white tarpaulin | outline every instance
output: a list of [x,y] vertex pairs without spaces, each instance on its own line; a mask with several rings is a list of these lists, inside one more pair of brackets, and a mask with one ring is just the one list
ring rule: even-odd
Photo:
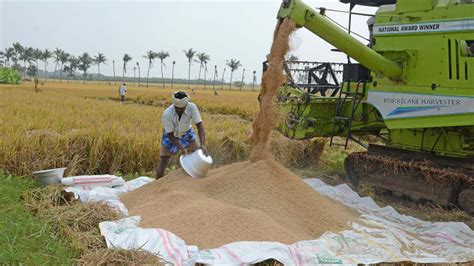
[[[380,208],[370,197],[361,198],[348,185],[329,186],[318,179],[305,179],[306,183],[322,194],[341,202],[361,214],[359,221],[351,223],[351,229],[340,232],[327,232],[316,240],[302,241],[289,245],[276,242],[265,242],[249,241],[229,243],[218,248],[200,250],[195,246],[186,244],[179,236],[165,230],[156,228],[139,228],[140,216],[126,217],[117,221],[107,221],[100,224],[101,234],[105,237],[108,248],[135,249],[143,249],[158,255],[170,263],[178,265],[191,265],[195,263],[214,264],[246,264],[255,263],[272,258],[289,265],[319,264],[346,264],[409,261],[421,263],[448,263],[465,262],[474,260],[474,232],[465,223],[451,222],[428,222],[400,214],[391,207]],[[134,189],[152,181],[148,178],[142,177],[127,183],[124,187],[109,189],[72,187],[67,189],[80,197],[82,202],[93,201],[104,201],[120,210],[123,215],[127,214],[125,206],[118,200],[118,195]]]

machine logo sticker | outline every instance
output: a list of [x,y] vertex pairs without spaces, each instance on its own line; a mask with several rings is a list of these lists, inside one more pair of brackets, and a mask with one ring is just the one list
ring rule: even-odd
[[456,21],[433,22],[425,23],[403,24],[377,25],[374,26],[374,35],[404,34],[424,33],[435,32],[461,31],[474,30],[474,20],[458,20]]
[[455,114],[468,113],[474,113],[474,97],[435,95],[400,93],[396,93],[373,91],[369,91],[368,102],[376,107],[382,115],[384,119],[405,118],[414,117],[431,116]]

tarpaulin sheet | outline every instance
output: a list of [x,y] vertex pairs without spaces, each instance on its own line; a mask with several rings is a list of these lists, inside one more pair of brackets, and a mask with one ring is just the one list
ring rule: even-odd
[[191,265],[195,263],[212,264],[250,264],[270,259],[274,259],[289,265],[322,264],[346,264],[409,261],[421,263],[448,263],[465,262],[474,260],[474,232],[466,224],[458,222],[428,222],[413,217],[400,214],[390,206],[381,208],[370,197],[361,197],[346,185],[330,186],[318,179],[305,179],[305,182],[321,194],[336,200],[360,213],[360,219],[350,224],[351,229],[339,232],[327,232],[318,239],[298,242],[291,245],[273,242],[246,241],[230,243],[215,249],[200,249],[196,246],[188,244],[177,235],[159,228],[139,228],[140,216],[127,217],[126,207],[119,200],[118,195],[125,193],[147,183],[151,182],[151,178],[141,177],[118,188],[68,188],[68,191],[74,192],[83,202],[94,201],[103,201],[119,210],[125,218],[117,221],[108,221],[100,223],[101,234],[105,237],[108,247],[132,250],[139,249],[146,250],[158,255],[169,263],[177,265]]

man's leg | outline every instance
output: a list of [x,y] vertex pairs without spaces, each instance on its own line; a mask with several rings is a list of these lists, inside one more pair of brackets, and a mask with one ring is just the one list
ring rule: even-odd
[[156,179],[158,179],[164,176],[165,171],[166,167],[167,166],[170,159],[170,156],[160,156],[160,161],[157,167],[156,172]]

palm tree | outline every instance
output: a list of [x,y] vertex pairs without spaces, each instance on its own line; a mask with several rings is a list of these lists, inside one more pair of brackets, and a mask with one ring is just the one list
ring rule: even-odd
[[157,57],[157,53],[151,50],[149,50],[143,57],[147,59],[148,59],[148,68],[147,72],[146,87],[148,87],[149,82],[148,84],[150,70],[153,66],[153,62],[156,58]]
[[10,66],[10,60],[15,60],[16,54],[15,49],[10,47],[11,48],[5,48],[5,51],[3,53],[5,60],[5,62],[6,66]]
[[114,85],[116,85],[116,79],[115,64],[115,60],[113,60],[113,73],[114,81]]
[[93,60],[88,53],[83,53],[82,55],[78,57],[79,65],[78,64],[78,69],[83,71],[83,83],[85,83],[85,80],[87,76],[87,72],[93,62]]
[[245,69],[244,67],[242,74],[242,76],[240,86],[240,90],[241,92],[244,83],[243,80],[244,82]]
[[23,61],[23,65],[24,69],[23,73],[25,77],[26,75],[26,69],[27,71],[26,63],[32,64],[31,63],[33,59],[33,52],[34,52],[33,48],[29,47],[30,48],[23,48],[20,52],[19,60]]
[[255,83],[257,79],[256,74],[256,70],[254,70],[253,73],[252,89],[252,91],[253,91],[255,87]]
[[171,86],[173,89],[174,81],[174,72],[176,61],[173,61],[172,64],[173,64],[172,67],[172,75]]
[[206,90],[207,81],[206,78],[207,70],[208,72],[207,65],[207,61],[205,61],[204,64],[204,90]]
[[124,82],[124,76],[126,72],[126,64],[130,61],[132,60],[132,56],[131,58],[128,54],[124,54],[123,59],[123,73],[122,82]]
[[141,73],[141,69],[138,61],[136,64],[138,68],[138,87],[140,87],[140,81]]
[[[62,75],[64,64],[65,64],[70,61],[71,60],[69,60],[71,56],[70,54],[65,52],[61,50],[61,52],[59,56],[60,72],[60,84],[62,81]],[[77,60],[76,59],[76,69],[78,64]]]
[[232,84],[233,72],[238,69],[241,65],[240,61],[235,59],[229,59],[231,60],[226,60],[226,65],[230,68],[231,72],[229,88],[230,91],[232,87]]
[[197,57],[200,64],[198,79],[199,82],[201,75],[201,71],[203,67],[204,67],[208,60],[210,60],[210,56],[203,52],[201,53],[197,53]]
[[107,59],[106,58],[104,54],[99,52],[94,58],[93,61],[98,67],[98,84],[100,84],[100,65],[102,64],[106,64]]
[[13,47],[15,53],[15,57],[13,58],[14,64],[15,65],[17,65],[18,60],[22,60],[19,58],[23,56],[22,55],[25,49],[19,42],[15,42],[17,43],[13,43],[12,47]]
[[226,68],[224,68],[223,71],[221,81],[221,90],[225,89],[224,88],[224,78],[226,70]]
[[[58,48],[56,48],[53,53],[54,62],[55,64],[53,76],[55,79],[56,75],[56,72],[57,68],[60,64],[60,57],[63,52],[64,54],[64,51]],[[59,70],[62,71],[62,69]]]
[[44,63],[44,79],[46,82],[47,74],[47,70],[48,58],[49,60],[52,56],[52,52],[47,49],[45,49],[42,53],[41,59]]
[[157,53],[157,56],[160,60],[161,68],[162,84],[162,88],[165,88],[165,84],[163,72],[164,59],[165,59],[170,56],[168,52],[162,51],[161,51]]
[[69,56],[68,61],[69,65],[64,65],[64,68],[60,70],[63,71],[64,69],[64,72],[68,73],[68,82],[69,84],[70,77],[75,77],[75,72],[78,67],[80,62],[79,61],[76,57],[72,56]]
[[190,87],[190,83],[191,69],[192,61],[196,53],[196,51],[191,48],[189,50],[185,50],[183,51],[188,60],[188,90]]
[[42,51],[40,49],[36,48],[34,50],[33,48],[32,58],[34,59],[36,68],[39,72],[39,70],[38,61],[42,59]]
[[213,80],[213,85],[214,95],[217,95],[217,92],[215,88],[216,79],[218,76],[218,68],[216,64],[215,67],[215,68]]

